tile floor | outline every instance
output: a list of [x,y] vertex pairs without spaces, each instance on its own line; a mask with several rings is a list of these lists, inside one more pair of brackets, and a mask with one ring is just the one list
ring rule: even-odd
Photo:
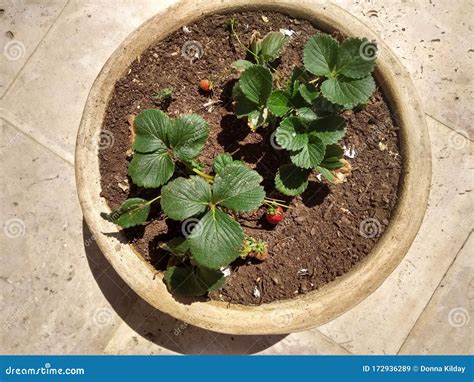
[[245,353],[274,354],[464,354],[473,352],[474,291],[473,192],[473,97],[472,76],[473,68],[471,39],[472,22],[467,16],[472,5],[466,0],[453,3],[446,0],[392,2],[376,0],[337,0],[336,3],[371,26],[397,54],[410,72],[422,98],[432,142],[433,178],[429,207],[421,229],[406,258],[377,291],[355,308],[328,324],[306,332],[280,336],[228,336],[195,328],[154,310],[127,287],[102,256],[83,221],[77,200],[73,174],[73,155],[76,133],[89,90],[102,65],[124,38],[151,15],[172,4],[173,0],[160,1],[142,0],[100,1],[58,0],[50,1],[0,0],[0,126],[1,130],[0,153],[1,173],[0,294],[0,353],[19,354],[83,353],[98,354]]

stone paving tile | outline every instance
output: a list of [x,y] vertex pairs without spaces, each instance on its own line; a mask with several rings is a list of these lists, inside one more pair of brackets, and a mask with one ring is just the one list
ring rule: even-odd
[[378,33],[380,37],[396,54],[410,73],[420,95],[426,113],[452,128],[456,129],[465,136],[474,139],[474,133],[472,104],[474,97],[474,89],[472,85],[472,72],[474,71],[472,37],[473,20],[468,15],[474,13],[474,3],[467,1],[450,2],[445,0],[409,0],[398,2],[371,0],[335,0],[334,2],[350,12]]
[[285,355],[289,354],[294,355],[311,355],[316,354],[325,355],[347,355],[351,353],[324,335],[318,329],[312,329],[312,330],[290,334],[269,348],[258,353],[260,355]]
[[474,207],[472,190],[473,186],[473,143],[429,117],[428,122],[432,142],[433,176],[428,210],[419,233],[408,253],[400,265],[374,293],[352,310],[323,326],[319,327],[320,331],[351,352],[357,354],[394,354],[398,352],[408,334],[423,310],[472,229],[473,225]]
[[141,299],[136,304],[115,333],[104,351],[108,354],[148,354],[155,353],[208,354],[250,354],[262,350],[280,339],[284,336],[233,336],[216,333],[201,329],[175,319],[156,310]]
[[401,349],[399,354],[474,354],[474,237],[472,233],[457,256],[455,261],[442,281],[424,312],[420,317]]
[[32,54],[43,37],[47,32],[61,12],[66,3],[66,0],[59,0],[35,2],[24,0],[9,0],[0,2],[0,47],[1,51],[0,60],[0,98],[2,98],[9,86]]
[[[119,313],[125,315],[137,297],[122,282],[105,271],[110,267],[96,255],[97,247],[84,226],[76,194],[72,166],[45,149],[1,119],[1,133],[0,159],[2,164],[0,205],[1,209],[0,256],[0,281],[2,288],[0,299],[0,309],[2,313],[0,321],[0,352],[9,354],[94,353],[102,350],[120,321]],[[97,286],[103,279],[111,279],[122,288],[122,293],[109,294]],[[111,308],[108,298],[114,304],[115,310]]]
[[260,354],[348,354],[347,351],[315,330],[287,335],[263,336],[238,336],[221,334],[201,329],[170,317],[156,310],[142,300],[139,300],[117,330],[104,351],[107,354]]
[[72,160],[76,135],[82,113],[91,85],[105,62],[121,42],[136,28],[153,15],[173,2],[172,0],[156,1],[120,1],[118,6],[113,0],[97,1],[72,1],[68,3],[61,16],[56,22],[20,74],[0,105],[7,119],[14,122],[23,130],[48,146],[60,146],[55,151],[65,153],[66,160]]

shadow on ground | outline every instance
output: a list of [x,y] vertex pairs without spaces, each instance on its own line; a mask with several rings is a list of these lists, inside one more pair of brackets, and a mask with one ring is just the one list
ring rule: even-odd
[[[87,259],[92,273],[105,297],[120,317],[140,336],[166,349],[183,354],[253,354],[264,350],[285,338],[286,335],[239,336],[222,334],[209,331],[187,324],[157,310],[138,296],[134,291],[130,289],[110,265],[98,247],[84,220],[83,222],[83,235]],[[132,337],[126,349],[119,349],[124,353],[137,353],[139,348],[134,349],[140,342],[138,337]]]

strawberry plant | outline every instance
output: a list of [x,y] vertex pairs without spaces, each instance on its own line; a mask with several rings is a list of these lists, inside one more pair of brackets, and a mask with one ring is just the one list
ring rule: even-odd
[[163,102],[171,101],[171,100],[173,97],[173,89],[171,88],[164,88],[164,89],[154,92],[151,97],[156,100]]
[[[129,166],[129,174],[133,182],[140,186],[157,188],[161,186],[161,194],[150,200],[134,197],[123,202],[120,207],[109,213],[101,213],[102,218],[126,228],[142,224],[147,220],[153,203],[159,200],[164,214],[170,219],[183,221],[192,218],[196,224],[186,237],[177,237],[161,247],[171,253],[174,260],[165,273],[164,279],[171,291],[178,294],[198,296],[223,285],[224,275],[220,270],[241,255],[241,250],[244,243],[244,233],[242,228],[232,215],[239,212],[247,212],[258,208],[264,202],[265,192],[260,183],[263,179],[256,171],[250,169],[242,161],[234,161],[230,155],[225,153],[217,156],[213,164],[214,175],[204,173],[201,166],[194,160],[202,148],[208,135],[207,123],[198,115],[190,115],[172,119],[159,110],[145,110],[135,118],[133,125],[136,136],[133,146],[134,154]],[[195,174],[188,177],[177,177],[171,180],[177,159],[181,161]]]
[[277,144],[288,152],[291,163],[280,166],[275,178],[275,186],[282,193],[289,196],[301,194],[307,188],[310,176],[316,172],[329,181],[335,183],[341,183],[350,173],[350,164],[343,159],[343,149],[337,144],[345,135],[345,120],[338,114],[344,110],[365,104],[375,89],[375,83],[371,73],[374,69],[376,46],[366,39],[350,38],[340,43],[329,35],[319,34],[310,38],[304,48],[304,68],[295,67],[286,86],[274,87],[274,74],[266,65],[241,64],[241,75],[233,90],[234,110],[238,118],[247,117],[249,126],[253,131],[269,122],[277,126],[274,135]]
[[351,108],[367,102],[375,89],[375,83],[371,73],[374,69],[376,54],[376,46],[366,39],[348,38],[340,44],[329,35],[320,34],[310,38],[304,49],[304,65],[307,71],[323,79],[320,87],[322,95],[331,102],[347,108]]
[[229,20],[230,31],[232,35],[243,49],[247,52],[248,60],[237,60],[231,66],[238,71],[243,71],[255,64],[259,64],[268,66],[280,56],[289,38],[280,32],[270,32],[262,38],[259,32],[255,31],[251,36],[249,46],[246,46],[241,40],[236,30],[237,25],[237,21],[234,17]]
[[256,239],[249,236],[245,236],[244,242],[241,250],[240,251],[240,257],[244,259],[248,257],[252,257],[262,261],[266,260],[269,256],[268,247],[265,241]]
[[170,182],[162,188],[161,197],[161,206],[165,214],[171,219],[183,221],[189,218],[197,217],[198,222],[190,233],[186,240],[194,261],[199,265],[211,269],[217,270],[228,265],[239,256],[239,252],[244,240],[244,235],[242,227],[227,211],[234,212],[241,212],[252,211],[261,205],[265,197],[265,193],[260,183],[263,179],[258,173],[239,162],[235,163],[231,162],[221,167],[219,165],[215,167],[216,174],[211,184],[200,176],[192,176],[188,178],[178,178]]

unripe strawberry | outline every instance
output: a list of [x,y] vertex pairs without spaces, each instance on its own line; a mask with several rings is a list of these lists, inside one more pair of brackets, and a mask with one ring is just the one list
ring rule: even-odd
[[211,90],[212,90],[212,82],[210,80],[206,79],[202,79],[199,84],[199,87],[202,91],[207,92]]

